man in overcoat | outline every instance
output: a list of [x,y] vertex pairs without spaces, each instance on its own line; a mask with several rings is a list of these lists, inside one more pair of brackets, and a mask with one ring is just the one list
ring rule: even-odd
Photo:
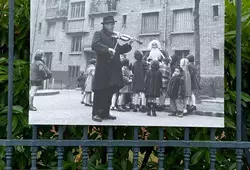
[[94,99],[93,103],[92,118],[95,121],[100,122],[104,119],[108,119],[115,120],[117,117],[110,115],[110,109],[111,101],[113,93],[124,87],[122,73],[121,67],[122,68],[120,57],[120,55],[128,52],[132,50],[131,44],[135,41],[132,39],[127,43],[123,45],[117,44],[117,39],[112,37],[113,32],[115,23],[114,16],[105,16],[102,23],[103,25],[103,29],[94,33],[94,36],[92,42],[92,50],[96,52],[97,60],[94,80],[93,85]]

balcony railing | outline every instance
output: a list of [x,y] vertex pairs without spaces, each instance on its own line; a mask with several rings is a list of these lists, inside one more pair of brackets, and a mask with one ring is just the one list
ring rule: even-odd
[[68,5],[61,5],[58,7],[51,7],[46,9],[46,18],[49,19],[57,18],[66,17],[68,16]]
[[67,25],[66,33],[68,34],[75,33],[87,33],[89,32],[87,28],[86,29],[85,20],[68,20]]
[[90,3],[90,13],[89,13],[90,15],[97,14],[109,13],[113,13],[117,11],[117,0],[98,0],[100,1],[95,0]]

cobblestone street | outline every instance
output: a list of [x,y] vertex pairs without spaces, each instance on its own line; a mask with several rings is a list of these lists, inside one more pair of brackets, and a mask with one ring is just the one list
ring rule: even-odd
[[[34,105],[37,107],[38,111],[30,111],[29,118],[29,124],[50,125],[105,125],[128,126],[164,126],[199,127],[224,127],[224,118],[220,117],[203,116],[195,115],[189,115],[182,118],[168,116],[168,112],[157,112],[157,117],[148,117],[146,113],[136,112],[123,112],[111,111],[111,114],[117,116],[117,120],[106,120],[101,123],[96,122],[91,119],[91,114],[92,108],[81,104],[80,103],[82,96],[80,91],[70,90],[62,90],[59,94],[55,95],[47,96],[36,96],[34,100]],[[202,111],[213,112],[218,112],[223,113],[224,107],[223,103],[218,102],[204,102],[200,105],[197,105],[197,109]]]

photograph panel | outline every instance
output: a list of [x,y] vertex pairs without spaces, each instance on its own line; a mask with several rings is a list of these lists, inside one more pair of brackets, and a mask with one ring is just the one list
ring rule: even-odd
[[196,127],[224,127],[224,14],[225,6],[223,0],[202,0],[197,4],[192,0],[173,0],[169,1],[157,0],[31,0],[31,7],[30,58],[31,64],[30,71],[29,124],[36,125],[82,125],[147,126]]

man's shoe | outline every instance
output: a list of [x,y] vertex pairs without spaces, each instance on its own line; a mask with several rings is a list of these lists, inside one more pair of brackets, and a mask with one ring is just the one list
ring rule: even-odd
[[102,118],[106,120],[108,119],[111,120],[116,120],[116,116],[108,115],[109,116]]
[[95,116],[94,117],[93,115],[92,120],[98,122],[102,122],[102,119],[97,115]]

